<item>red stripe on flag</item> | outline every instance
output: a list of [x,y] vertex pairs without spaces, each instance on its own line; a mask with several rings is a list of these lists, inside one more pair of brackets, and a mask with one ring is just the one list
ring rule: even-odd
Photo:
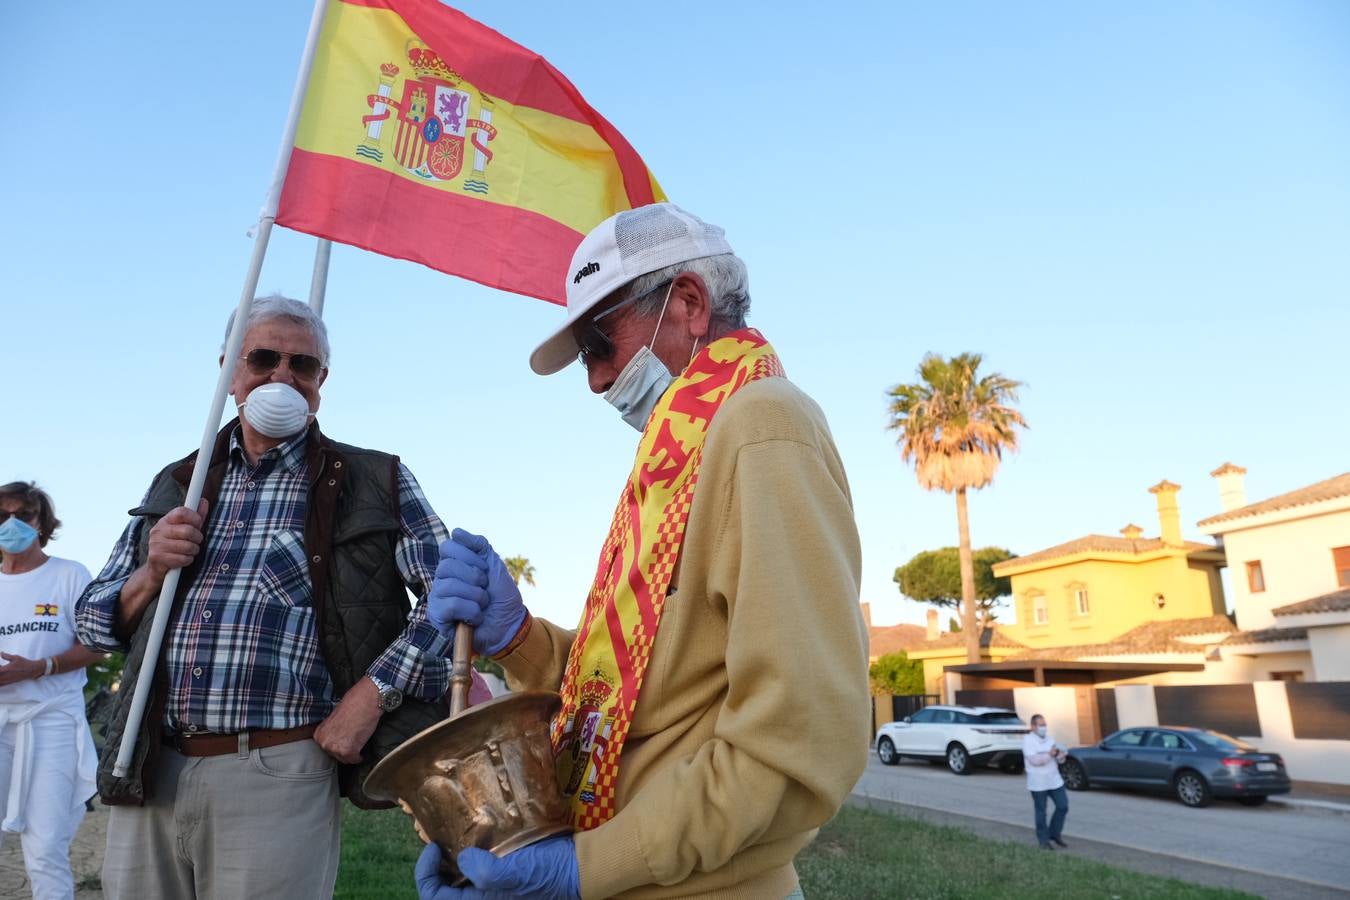
[[419,184],[370,165],[295,148],[292,155],[276,219],[278,225],[400,259],[417,262],[437,270],[497,288],[565,305],[564,283],[573,252],[584,235],[541,214]]
[[609,121],[587,103],[577,88],[542,56],[520,45],[496,31],[437,0],[339,0],[347,5],[390,10],[400,16],[413,32],[476,89],[512,103],[548,112],[592,127],[611,148],[622,175],[629,204],[634,208],[655,202],[648,168],[635,149]]

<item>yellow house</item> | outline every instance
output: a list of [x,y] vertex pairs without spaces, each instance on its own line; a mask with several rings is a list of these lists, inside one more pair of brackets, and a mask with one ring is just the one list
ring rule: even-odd
[[1222,616],[1226,608],[1219,571],[1226,563],[1222,547],[1183,540],[1177,496],[1181,487],[1165,480],[1149,489],[1156,496],[1161,535],[1145,539],[1139,526],[1127,525],[1118,537],[1093,534],[994,565],[995,575],[1011,577],[1017,622],[997,628],[1004,638],[1030,649],[1105,643],[1145,623]]
[[[907,650],[909,659],[923,662],[925,693],[940,696],[945,703],[950,700],[945,687],[944,668],[949,666],[968,663],[964,634],[957,632],[941,634],[938,629],[938,613],[932,609],[928,610],[926,638],[922,643]],[[981,635],[981,662],[1000,662],[1027,649],[1024,645],[1010,638],[1002,626],[991,626],[983,629]]]

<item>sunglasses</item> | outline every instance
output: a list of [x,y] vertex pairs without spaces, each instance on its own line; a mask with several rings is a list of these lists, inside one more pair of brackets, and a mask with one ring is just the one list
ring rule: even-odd
[[246,364],[250,373],[257,376],[269,375],[279,366],[283,358],[287,360],[291,372],[298,378],[305,380],[314,380],[324,367],[318,357],[307,354],[296,354],[264,348],[255,348],[242,357]]
[[624,300],[595,316],[583,324],[577,326],[573,334],[579,348],[578,357],[583,366],[588,366],[591,361],[605,361],[611,359],[615,351],[612,339],[599,325],[601,321],[619,311],[635,304],[645,298],[664,290],[668,286],[669,282],[658,285],[650,291]]
[[12,513],[6,511],[0,510],[0,524],[6,522],[11,516],[15,516],[31,525],[35,525],[38,517],[38,511],[34,509],[25,509]]

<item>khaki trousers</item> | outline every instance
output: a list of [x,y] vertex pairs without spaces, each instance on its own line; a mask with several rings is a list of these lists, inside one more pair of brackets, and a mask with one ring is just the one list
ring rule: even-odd
[[209,757],[185,757],[168,746],[160,747],[160,758],[150,785],[152,797],[144,807],[118,806],[111,808],[102,883],[106,900],[241,900],[330,900],[333,894],[340,851],[339,796],[335,762],[311,739],[247,752]]

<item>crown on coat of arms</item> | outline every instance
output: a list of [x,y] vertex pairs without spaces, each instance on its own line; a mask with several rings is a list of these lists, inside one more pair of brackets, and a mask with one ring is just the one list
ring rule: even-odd
[[613,680],[598,668],[580,686],[579,703],[583,706],[589,706],[598,708],[614,691]]
[[381,74],[391,78],[398,74],[400,70],[398,66],[392,63],[383,63],[380,67]]
[[413,46],[408,51],[408,58],[413,70],[414,76],[419,79],[430,78],[443,80],[455,84],[462,80],[461,76],[444,62],[435,51],[423,46]]

